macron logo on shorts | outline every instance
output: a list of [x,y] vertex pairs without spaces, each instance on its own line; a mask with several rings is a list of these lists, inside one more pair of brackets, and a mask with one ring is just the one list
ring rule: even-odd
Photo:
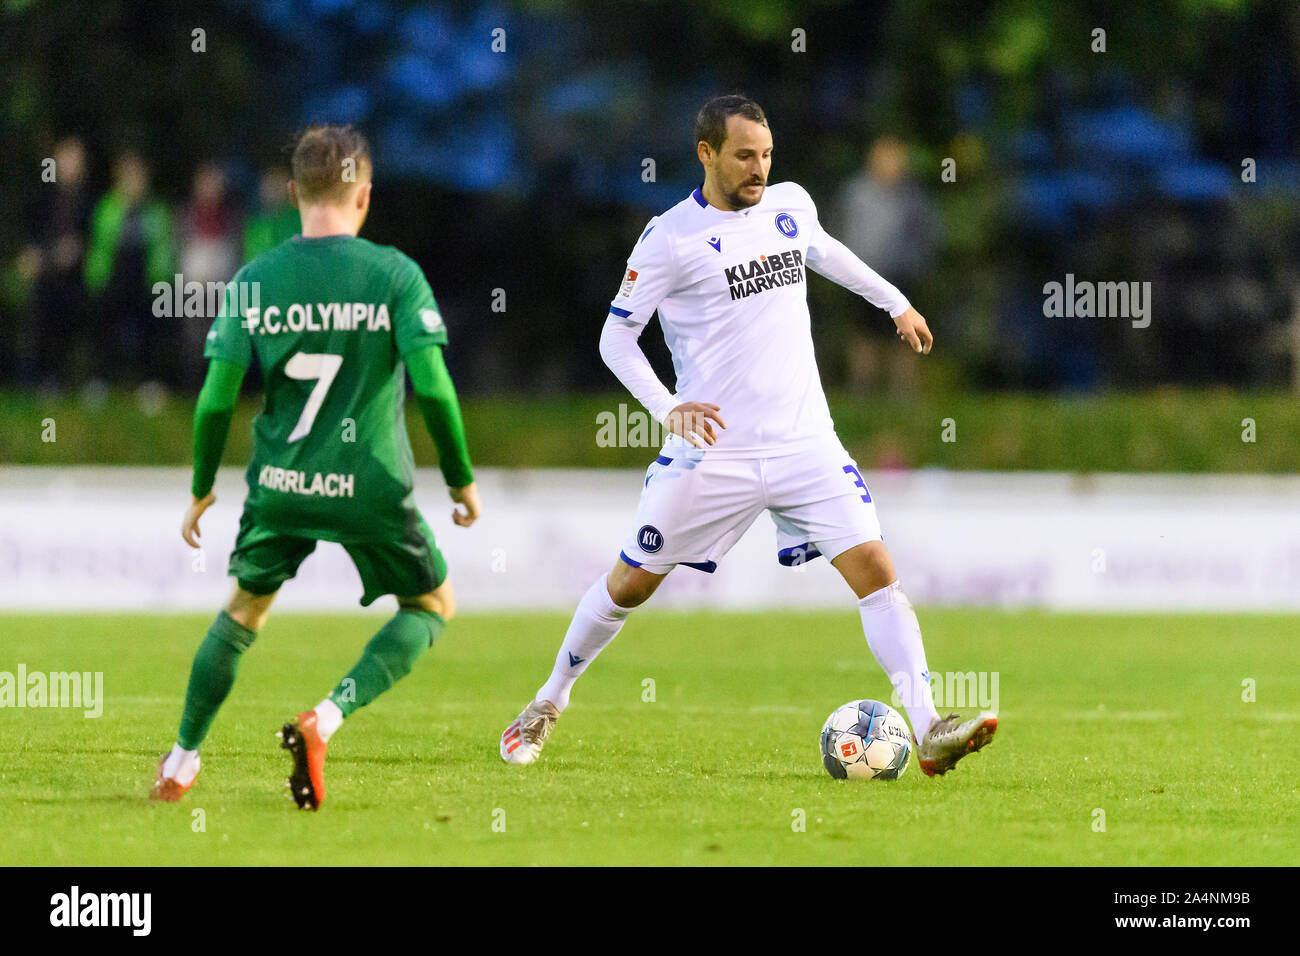
[[637,534],[638,545],[642,551],[653,554],[661,550],[665,539],[658,529],[648,524],[640,528]]

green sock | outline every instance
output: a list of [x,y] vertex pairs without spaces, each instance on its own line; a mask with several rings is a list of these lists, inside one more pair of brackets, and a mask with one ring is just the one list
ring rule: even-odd
[[208,631],[195,656],[192,666],[178,738],[181,747],[188,750],[196,750],[205,738],[218,710],[233,686],[240,658],[256,639],[256,633],[243,626],[222,610]]
[[369,641],[361,657],[329,696],[345,716],[368,704],[409,673],[418,657],[429,648],[446,625],[442,615],[428,611],[403,608]]

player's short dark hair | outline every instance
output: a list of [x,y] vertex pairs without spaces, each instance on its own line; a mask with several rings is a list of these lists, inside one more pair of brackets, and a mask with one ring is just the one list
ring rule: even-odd
[[745,96],[736,94],[716,97],[706,102],[697,115],[694,127],[695,143],[706,142],[715,151],[720,150],[726,138],[728,117],[737,115],[768,127],[766,116],[761,107],[754,101]]
[[300,199],[307,201],[340,200],[348,194],[364,169],[369,170],[371,166],[369,145],[364,135],[350,125],[311,125],[300,134],[294,148],[291,162],[292,174]]

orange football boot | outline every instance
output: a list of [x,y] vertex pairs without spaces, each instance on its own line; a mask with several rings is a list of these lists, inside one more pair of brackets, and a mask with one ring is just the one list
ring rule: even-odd
[[189,784],[183,785],[175,778],[167,778],[163,777],[163,771],[168,755],[165,754],[160,758],[156,773],[156,779],[149,793],[149,799],[166,802],[178,802],[184,794],[190,790],[197,778],[197,772]]
[[314,710],[298,714],[293,722],[285,724],[277,736],[281,738],[281,747],[289,751],[294,761],[293,770],[287,784],[291,792],[291,797],[300,809],[318,810],[325,799],[323,771],[327,744],[320,736],[317,727],[317,715]]

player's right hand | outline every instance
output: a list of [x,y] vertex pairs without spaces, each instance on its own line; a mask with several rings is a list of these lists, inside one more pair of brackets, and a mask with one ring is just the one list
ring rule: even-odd
[[186,512],[181,525],[181,534],[184,541],[191,547],[197,549],[201,547],[198,540],[201,535],[198,524],[200,517],[216,500],[214,493],[211,492],[203,498],[192,498],[192,502]]
[[455,524],[461,527],[470,527],[481,515],[482,511],[476,484],[472,482],[470,484],[459,488],[449,488],[449,495],[454,502],[464,505],[464,511],[454,508],[452,512],[452,519]]
[[671,432],[684,438],[696,447],[702,448],[715,443],[717,437],[710,420],[715,421],[723,430],[727,427],[720,414],[720,406],[708,403],[688,402],[675,407],[665,418],[664,424]]

